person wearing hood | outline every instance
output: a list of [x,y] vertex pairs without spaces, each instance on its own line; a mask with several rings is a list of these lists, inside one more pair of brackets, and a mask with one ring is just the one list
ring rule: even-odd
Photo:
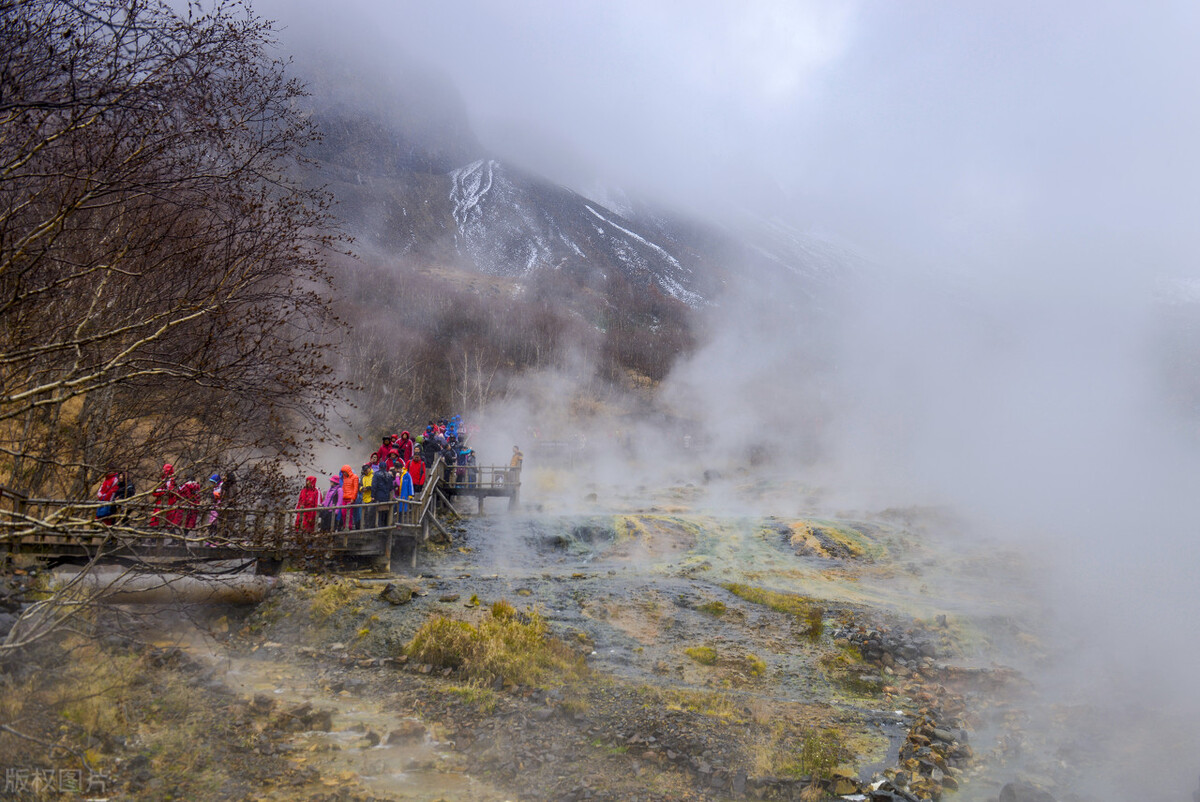
[[383,527],[387,525],[388,509],[392,496],[393,477],[384,465],[373,466],[371,485],[372,500],[377,506],[373,509],[374,516],[374,527]]
[[96,510],[96,518],[106,525],[112,525],[114,519],[115,507],[112,503],[116,496],[118,487],[118,472],[110,469],[106,474],[97,493],[97,498],[103,504]]
[[339,508],[343,506],[343,499],[341,481],[339,475],[329,476],[329,489],[326,491],[320,515],[321,530],[329,533],[338,527]]
[[[372,503],[373,495],[373,466],[365,463],[360,470],[360,495],[362,505],[368,505]],[[363,528],[372,528],[374,524],[373,508],[366,506],[360,508],[359,515]]]
[[403,466],[402,462],[396,476],[395,483],[399,500],[398,510],[401,514],[408,510],[410,506],[408,502],[413,495],[413,481],[409,472]]
[[342,515],[343,526],[348,530],[358,528],[360,523],[357,513],[359,509],[356,505],[359,497],[360,478],[353,471],[350,465],[345,465],[341,467],[342,499],[343,510]]
[[297,504],[297,511],[295,527],[298,532],[310,533],[314,531],[317,518],[317,509],[320,505],[320,495],[316,485],[317,476],[306,476],[305,486],[300,492]]
[[[136,488],[134,483],[128,479],[127,475],[124,471],[117,473],[116,486],[114,496],[114,501],[121,501],[133,498],[136,494]],[[126,524],[130,516],[130,511],[128,507],[123,505],[119,505],[116,510],[118,513],[116,522],[122,525]]]
[[156,527],[179,528],[183,521],[183,513],[177,507],[179,500],[179,488],[174,472],[173,465],[168,463],[163,466],[161,480],[150,493],[155,500],[155,508],[149,522],[149,526]]
[[464,470],[465,474],[464,479],[468,487],[475,487],[478,483],[478,474],[476,456],[472,448],[464,448],[460,455],[460,464],[464,466]]
[[399,440],[397,444],[400,456],[406,463],[412,459],[414,443],[410,436],[410,432],[406,430],[401,432]]
[[219,473],[213,473],[208,479],[211,489],[212,506],[207,517],[207,523],[210,528],[214,528],[219,516],[219,510],[221,505],[224,488],[224,481]]
[[180,488],[179,494],[186,510],[184,514],[183,528],[185,536],[195,529],[200,518],[201,486],[195,479],[188,479]]
[[449,451],[450,457],[450,461],[456,466],[455,471],[455,480],[457,484],[465,484],[467,476],[466,461],[466,456],[469,450],[464,447],[460,449],[456,443]]
[[427,468],[432,468],[434,462],[440,449],[433,437],[427,432],[421,445],[421,457]]

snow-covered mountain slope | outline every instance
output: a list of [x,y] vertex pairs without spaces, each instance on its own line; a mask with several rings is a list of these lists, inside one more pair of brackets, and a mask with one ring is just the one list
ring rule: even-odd
[[637,230],[637,224],[571,191],[532,176],[515,173],[495,159],[480,159],[449,173],[449,196],[457,246],[478,270],[497,275],[524,276],[538,270],[552,269],[567,272],[590,284],[606,278],[609,271],[617,270],[633,285],[653,288],[694,308],[705,303],[705,296],[696,290],[695,265],[685,265],[677,255]]
[[420,72],[410,71],[401,110],[364,112],[330,87],[314,116],[326,137],[311,153],[321,165],[317,180],[333,191],[344,226],[364,245],[381,251],[385,257],[470,270],[521,280],[552,273],[558,278],[610,297],[634,292],[676,301],[694,310],[718,303],[730,282],[747,281],[798,284],[799,291],[786,287],[788,296],[816,295],[845,268],[837,250],[780,222],[756,220],[705,222],[657,209],[610,186],[586,196],[494,157],[477,143],[465,122],[466,114],[435,89],[419,92]]

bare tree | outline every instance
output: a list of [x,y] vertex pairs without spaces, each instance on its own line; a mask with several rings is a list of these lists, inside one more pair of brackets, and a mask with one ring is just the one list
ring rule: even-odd
[[214,465],[242,456],[292,455],[302,448],[340,386],[333,380],[328,349],[330,282],[322,267],[322,253],[333,245],[325,195],[302,185],[297,167],[315,132],[299,104],[304,88],[285,74],[285,65],[267,55],[272,28],[237,2],[219,2],[209,11],[192,4],[182,13],[154,0],[0,0],[0,463],[4,484],[43,495],[84,493],[106,465],[146,470],[159,458]]

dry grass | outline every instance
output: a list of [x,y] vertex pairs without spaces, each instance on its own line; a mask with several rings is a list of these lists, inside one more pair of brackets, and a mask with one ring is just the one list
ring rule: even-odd
[[785,593],[737,583],[726,583],[721,586],[746,601],[765,606],[775,611],[801,617],[807,614],[813,603],[813,599],[795,594]]
[[310,609],[313,616],[319,622],[326,621],[339,611],[345,609],[355,602],[362,593],[352,582],[340,579],[332,579],[321,586],[313,593],[310,604]]
[[[109,773],[113,766],[113,757],[97,745],[118,735],[137,745],[137,750],[148,759],[148,768],[162,787],[176,790],[179,798],[212,798],[231,773],[216,750],[212,733],[221,726],[223,713],[209,707],[210,699],[198,693],[185,673],[132,653],[111,653],[89,639],[69,637],[58,645],[60,660],[47,660],[47,667],[38,675],[16,684],[7,677],[0,691],[0,720],[21,732],[57,740],[66,751],[58,756],[59,766]],[[3,738],[0,760],[10,765],[37,764],[45,754],[44,749],[21,739]],[[81,757],[84,765],[74,764]]]
[[692,647],[685,648],[684,653],[691,659],[700,664],[709,666],[714,665],[717,661],[717,653],[714,648],[707,646]]
[[721,586],[746,601],[765,606],[773,610],[799,618],[807,624],[806,636],[813,640],[819,639],[823,633],[824,611],[813,599],[803,596],[736,583],[726,583]]
[[852,646],[845,646],[821,656],[818,660],[818,664],[825,676],[846,691],[856,695],[870,697],[878,696],[882,691],[883,683],[876,668],[864,662],[858,650]]
[[489,681],[499,677],[519,685],[557,685],[580,677],[586,673],[586,665],[582,657],[568,645],[550,636],[547,624],[537,612],[519,613],[507,601],[496,602],[477,625],[439,615],[427,621],[403,649],[410,659],[440,667],[456,669],[471,679]]
[[767,669],[767,664],[760,658],[753,654],[747,654],[745,658],[745,664],[747,672],[752,676],[757,677],[763,676]]
[[794,730],[781,723],[775,725],[770,732],[757,740],[753,747],[752,760],[755,774],[761,776],[829,778],[840,763],[847,755],[839,731],[832,729],[804,729]]
[[721,617],[726,613],[727,609],[725,603],[718,600],[704,603],[697,606],[696,609],[701,612],[716,617]]
[[465,704],[473,708],[476,712],[486,715],[491,715],[496,709],[498,698],[498,694],[490,688],[478,682],[471,682],[464,685],[453,685],[437,688],[435,692],[451,695],[458,698]]
[[645,706],[661,708],[674,711],[690,712],[734,722],[740,721],[738,708],[729,694],[695,690],[645,686],[640,689],[645,699]]

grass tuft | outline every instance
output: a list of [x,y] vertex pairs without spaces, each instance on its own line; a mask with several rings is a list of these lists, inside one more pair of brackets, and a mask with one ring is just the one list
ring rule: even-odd
[[835,770],[848,755],[839,732],[832,729],[818,731],[806,728],[795,732],[781,724],[775,727],[769,736],[759,742],[753,756],[755,772],[761,775],[793,778],[808,777],[827,779],[831,778]]
[[730,696],[724,693],[674,688],[660,688],[652,686],[643,686],[640,691],[645,698],[645,706],[673,711],[689,712],[730,721],[739,721],[739,710]]
[[717,661],[717,653],[714,648],[707,646],[692,647],[685,648],[684,653],[691,659],[700,664],[709,666],[714,665]]
[[698,605],[696,609],[714,617],[720,617],[724,615],[727,609],[723,601],[711,601]]
[[492,689],[477,682],[472,682],[464,685],[452,685],[435,689],[438,692],[454,696],[458,698],[465,704],[473,708],[481,714],[490,715],[495,711],[499,695]]
[[736,583],[726,583],[721,586],[744,600],[765,606],[773,610],[799,618],[807,624],[805,636],[814,641],[819,640],[823,633],[824,610],[810,598],[794,594],[782,592]]
[[352,583],[339,579],[335,579],[325,583],[313,593],[310,605],[312,616],[319,621],[326,621],[339,611],[346,608],[356,599],[359,594]]
[[574,649],[549,635],[547,624],[537,612],[520,614],[506,602],[497,602],[478,625],[438,615],[426,621],[403,650],[410,659],[440,667],[460,670],[470,679],[490,681],[498,677],[520,685],[537,685],[558,684],[582,676],[586,671],[585,661]]

